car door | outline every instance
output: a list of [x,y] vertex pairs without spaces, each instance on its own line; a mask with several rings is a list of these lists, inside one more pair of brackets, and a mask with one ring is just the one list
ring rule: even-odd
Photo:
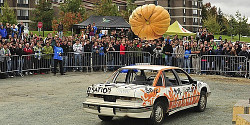
[[163,75],[164,73],[165,79],[166,92],[165,96],[168,98],[169,102],[169,111],[173,111],[179,109],[181,107],[182,101],[182,91],[181,87],[179,83],[178,76],[177,78],[175,71],[174,73],[172,69],[167,69],[169,70],[164,70]]
[[184,71],[181,69],[174,69],[174,71],[178,77],[178,81],[181,91],[182,99],[180,107],[184,107],[193,105],[193,104],[197,103],[199,98],[198,99],[199,94],[197,89],[197,85],[193,83],[193,81],[191,77]]

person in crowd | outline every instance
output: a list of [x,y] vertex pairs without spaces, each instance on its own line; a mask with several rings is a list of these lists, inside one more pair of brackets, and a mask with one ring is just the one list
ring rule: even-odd
[[62,22],[59,22],[58,29],[58,34],[60,39],[62,39],[63,35],[63,26]]
[[99,50],[100,46],[99,47],[98,42],[95,42],[93,45],[92,50],[93,56],[93,60],[92,58],[93,62],[93,69],[94,71],[98,71],[100,68],[99,66],[98,68],[99,57],[98,59],[99,55],[99,52],[100,48]]
[[[11,57],[11,53],[9,49],[8,48],[7,44],[6,43],[2,46],[4,47],[0,50],[0,56],[2,56],[1,62],[3,62],[4,67],[4,71],[7,71],[7,76],[12,77],[14,77],[12,73],[11,72],[12,68]],[[7,64],[7,70],[5,67]]]
[[166,41],[166,44],[163,48],[163,52],[165,55],[165,65],[170,66],[172,66],[172,57],[173,49],[172,45],[169,44],[172,42]]
[[144,54],[144,63],[151,63],[150,56],[151,53],[152,55],[153,51],[149,43],[150,42],[145,42],[145,46],[143,47],[143,51],[147,53]]
[[63,48],[63,52],[65,53],[63,56],[63,60],[64,72],[67,72],[68,62],[68,56],[70,55],[66,55],[69,53],[69,46],[67,45],[67,41],[66,40],[62,42],[61,47]]
[[83,48],[82,43],[81,45],[79,40],[76,40],[76,42],[73,46],[74,53],[75,63],[75,67],[76,65],[75,71],[79,71],[82,72],[82,52],[84,51]]
[[0,36],[1,34],[2,38],[6,39],[4,38],[7,38],[7,32],[3,25],[0,27]]
[[97,32],[97,27],[95,25],[95,21],[92,25],[93,31],[94,29],[94,34],[98,33]]
[[162,57],[162,52],[163,50],[161,46],[160,47],[160,43],[158,43],[157,42],[156,47],[153,51],[155,56],[155,62],[157,65],[161,65],[162,59],[161,61]]
[[120,48],[119,52],[120,50],[120,60],[121,58],[120,62],[121,60],[121,65],[124,65],[125,63],[125,54],[126,48],[125,39],[123,39],[121,44],[120,45],[119,49]]
[[31,54],[33,54],[33,52],[32,48],[31,48],[29,43],[27,43],[26,42],[25,47],[23,50],[25,56],[24,57],[24,65],[25,63],[24,68],[25,69],[29,71],[25,73],[28,74],[28,72],[31,76],[33,74],[30,70],[32,66],[31,65],[32,63],[31,58]]
[[114,67],[114,53],[112,53],[116,50],[115,49],[112,44],[113,43],[109,43],[108,48],[107,46],[106,51],[109,56],[107,56],[108,58],[107,59],[108,63],[107,61],[108,69],[109,71],[113,71],[114,69],[113,65]]
[[129,27],[127,34],[128,39],[131,43],[132,42],[134,38],[134,34]]
[[34,68],[39,70],[40,71],[35,71],[34,75],[37,75],[38,72],[40,72],[40,74],[44,74],[42,70],[40,69],[45,67],[42,67],[41,63],[42,63],[41,59],[42,61],[42,47],[41,42],[43,41],[38,41],[36,45],[36,46],[33,47],[33,50],[35,54],[34,57],[35,55],[34,62]]
[[179,46],[176,47],[176,56],[178,64],[178,68],[179,67],[183,68],[184,62],[184,55],[185,51],[184,46],[182,41],[180,41]]
[[22,22],[18,24],[18,38],[23,34],[24,30],[24,26],[23,22]]
[[190,58],[191,50],[189,46],[187,46],[189,45],[185,46],[185,51],[184,55],[185,53],[184,58],[184,70],[188,73],[190,73]]
[[61,75],[65,75],[63,71],[63,66],[62,62],[63,58],[62,59],[63,52],[63,48],[60,47],[60,43],[59,42],[55,44],[57,45],[55,46],[54,47],[54,77],[56,75],[57,69],[57,65],[59,64],[60,71]]
[[49,70],[45,70],[46,74],[47,72],[48,74],[51,63],[51,61],[50,61],[52,57],[53,51],[53,49],[51,45],[50,47],[50,43],[47,39],[46,44],[47,45],[42,48],[42,53],[45,54],[43,58],[44,58],[45,66],[44,64],[45,67],[43,68],[47,69]]

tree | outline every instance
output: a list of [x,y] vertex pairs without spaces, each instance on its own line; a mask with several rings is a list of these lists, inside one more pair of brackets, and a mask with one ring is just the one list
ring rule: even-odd
[[4,2],[4,6],[1,7],[2,13],[2,15],[0,12],[0,22],[2,22],[4,24],[8,23],[12,24],[16,24],[17,22],[16,16],[13,9],[10,8],[7,2]]
[[33,13],[34,15],[32,19],[30,19],[34,22],[33,25],[35,28],[38,22],[42,22],[43,24],[44,31],[45,30],[50,30],[53,28],[51,27],[54,13],[54,9],[53,11],[52,6],[51,2],[50,2],[46,0],[39,0],[38,4],[36,6],[34,11],[33,9]]
[[77,24],[83,21],[83,19],[80,13],[81,12],[75,13],[71,12],[67,12],[67,13],[62,12],[60,13],[60,17],[57,21],[55,18],[52,22],[52,26],[54,33],[58,30],[58,26],[61,21],[64,27],[64,32],[71,30],[71,29],[75,23],[76,24]]
[[120,16],[120,14],[118,10],[118,8],[116,4],[113,4],[112,0],[99,0],[99,1],[95,3],[94,10],[94,14],[98,16]]
[[240,40],[240,36],[243,35],[248,35],[249,31],[249,28],[247,22],[248,20],[249,19],[244,16],[242,17],[240,12],[238,10],[235,15],[236,17],[237,25],[236,26],[236,30],[239,36],[239,42]]
[[203,23],[205,27],[208,27],[206,28],[210,31],[208,32],[211,32],[215,34],[220,34],[222,31],[222,26],[218,23],[217,18],[216,16],[210,13],[207,15],[207,19],[204,20]]
[[65,13],[70,12],[74,13],[78,13],[78,12],[82,15],[84,15],[86,10],[85,9],[83,5],[82,4],[82,0],[65,0],[65,3],[60,5],[61,12],[62,11]]
[[121,14],[124,19],[128,21],[129,21],[129,18],[132,13],[135,8],[136,10],[136,5],[133,4],[134,0],[127,0],[126,10],[123,10]]

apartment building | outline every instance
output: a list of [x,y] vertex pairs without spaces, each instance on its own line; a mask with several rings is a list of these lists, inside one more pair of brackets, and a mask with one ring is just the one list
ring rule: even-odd
[[153,4],[162,6],[170,13],[171,19],[171,24],[175,21],[177,20],[183,27],[191,31],[195,32],[199,29],[198,28],[202,27],[202,15],[201,17],[202,5],[203,5],[202,0],[135,0],[135,4],[139,6],[140,5],[149,4]]
[[[12,8],[16,14],[17,18],[17,21],[18,23],[23,22],[25,26],[29,27],[29,23],[31,23],[31,13],[33,9],[34,11],[35,5],[35,0],[0,0],[0,6],[3,6],[5,1],[6,2],[7,2],[10,8]],[[1,9],[0,11],[1,13]]]
[[[86,9],[89,10],[93,10],[94,8],[94,4],[100,0],[82,0]],[[127,9],[126,8],[126,0],[113,0],[113,4],[114,2],[118,7],[118,9],[119,11]]]

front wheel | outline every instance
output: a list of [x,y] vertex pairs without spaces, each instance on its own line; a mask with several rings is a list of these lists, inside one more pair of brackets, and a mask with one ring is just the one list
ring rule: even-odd
[[108,116],[98,115],[99,118],[103,121],[111,121],[113,118],[113,116]]
[[198,104],[195,108],[196,111],[203,112],[205,110],[207,102],[207,95],[205,91],[201,91],[200,99],[199,100]]
[[152,124],[155,125],[161,125],[163,122],[166,116],[166,106],[163,104],[164,103],[159,101],[154,104],[152,113],[150,119]]

